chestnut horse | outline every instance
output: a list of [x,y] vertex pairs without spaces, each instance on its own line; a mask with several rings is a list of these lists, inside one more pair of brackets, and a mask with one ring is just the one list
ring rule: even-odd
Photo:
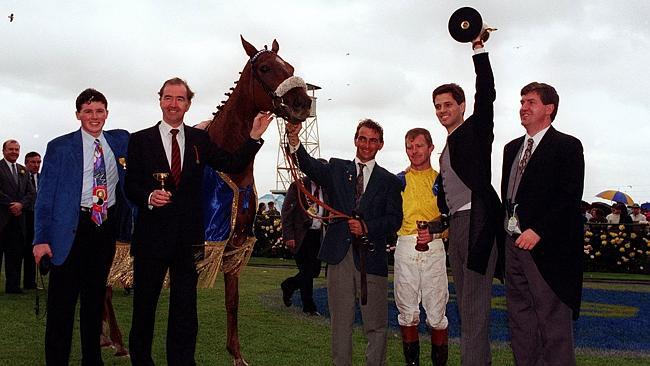
[[[266,48],[258,50],[241,36],[242,45],[249,58],[235,86],[228,95],[227,101],[220,105],[207,129],[212,141],[227,151],[234,151],[248,139],[254,117],[260,111],[271,111],[289,122],[296,123],[304,121],[309,115],[311,104],[304,81],[293,75],[295,69],[278,55],[279,45],[275,39],[270,50]],[[226,241],[221,269],[224,274],[225,288],[225,302],[227,313],[227,335],[226,348],[233,358],[235,365],[247,365],[241,355],[237,324],[238,310],[238,282],[240,270],[247,264],[255,241],[252,231],[252,224],[256,213],[257,199],[254,187],[253,163],[252,161],[242,173],[229,175],[207,171],[205,184],[206,196],[206,240],[207,244],[215,240],[215,232],[224,232],[215,228],[220,221],[228,226]],[[232,204],[224,210],[222,199],[215,199],[217,187],[229,187]],[[214,182],[222,179],[226,184]]]

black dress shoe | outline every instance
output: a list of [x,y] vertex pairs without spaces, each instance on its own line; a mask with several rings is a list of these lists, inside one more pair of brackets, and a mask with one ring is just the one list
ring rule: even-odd
[[281,283],[282,294],[282,298],[283,302],[286,307],[290,307],[292,303],[291,300],[292,294],[293,296],[293,292],[289,287],[289,286],[286,282],[286,281]]
[[303,311],[306,315],[311,316],[318,317],[322,316],[318,311],[314,310],[312,311]]

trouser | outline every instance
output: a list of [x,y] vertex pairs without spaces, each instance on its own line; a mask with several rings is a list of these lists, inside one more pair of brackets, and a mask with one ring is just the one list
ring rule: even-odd
[[24,211],[25,219],[25,238],[22,251],[23,265],[23,287],[26,289],[32,289],[36,288],[36,271],[35,260],[33,254],[34,223],[34,215],[33,211]]
[[110,219],[112,210],[109,209],[109,219],[99,227],[91,221],[89,212],[81,212],[76,235],[69,254],[64,263],[60,265],[53,265],[51,269],[48,290],[45,342],[46,364],[50,366],[68,365],[71,346],[72,333],[76,303],[80,298],[80,324],[82,365],[103,365],[99,341],[101,326],[105,285],[115,251],[115,221]]
[[318,277],[321,269],[321,262],[317,257],[320,248],[321,230],[310,230],[307,231],[299,249],[294,256],[299,272],[295,276],[287,278],[284,282],[292,292],[296,289],[300,290],[301,299],[303,306],[303,312],[312,312],[317,310],[313,298],[313,279]]
[[449,235],[449,256],[456,292],[457,305],[459,310],[461,330],[461,365],[465,366],[474,365],[491,365],[491,355],[489,335],[489,329],[491,306],[492,283],[497,259],[497,246],[493,245],[487,267],[484,275],[467,268],[467,262],[469,239],[470,217],[470,210],[456,212],[450,220]]
[[157,304],[167,270],[170,276],[170,293],[166,343],[167,355],[167,365],[174,366],[186,366],[195,365],[194,357],[198,330],[197,301],[196,287],[198,278],[192,253],[188,250],[176,255],[170,260],[135,256],[134,261],[134,292],[132,326],[129,338],[129,345],[132,365],[137,366],[141,365],[150,366],[154,365],[151,353]]
[[[328,266],[327,282],[328,286],[328,301],[331,318],[331,348],[333,364],[337,366],[350,366],[352,362],[352,335],[355,310],[355,300],[360,292],[360,272],[355,268],[351,245],[347,254],[343,260],[338,264]],[[366,305],[360,305],[363,324],[363,331],[367,340],[367,345],[365,354],[367,366],[381,366],[386,365],[387,319],[387,277],[367,274],[367,284],[368,300]]]
[[[20,221],[21,217],[10,216],[9,219],[0,235],[0,251],[4,254],[5,266],[5,289],[6,293],[16,293],[21,291],[20,282],[21,273],[22,253],[24,242],[23,230]],[[1,255],[0,260],[1,263]]]
[[415,249],[417,235],[399,236],[395,251],[394,278],[394,293],[396,305],[399,311],[398,322],[401,326],[415,326],[419,324],[419,305],[421,301],[427,315],[426,322],[428,326],[434,329],[445,329],[449,325],[446,315],[446,305],[449,297],[446,267],[446,256],[443,242],[440,238],[429,243],[429,251],[421,252]]
[[506,234],[506,298],[508,314],[508,320],[511,337],[511,344],[516,364],[520,366],[555,365],[571,366],[576,364],[574,348],[572,310],[561,301],[543,278],[529,251],[515,247],[515,239]]

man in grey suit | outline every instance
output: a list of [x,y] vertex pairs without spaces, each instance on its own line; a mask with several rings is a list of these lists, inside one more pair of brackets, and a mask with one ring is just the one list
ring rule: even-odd
[[501,190],[507,217],[504,223],[506,256],[506,298],[512,349],[516,365],[557,365],[570,366],[576,364],[574,348],[572,319],[578,319],[581,300],[583,261],[583,224],[581,205],[584,181],[584,157],[581,142],[574,137],[557,131],[551,124],[557,113],[559,97],[553,86],[533,81],[521,90],[520,118],[527,134],[508,143],[504,150]]
[[440,159],[440,170],[443,188],[438,196],[438,206],[442,212],[450,214],[448,254],[453,275],[461,326],[461,365],[489,365],[491,361],[489,334],[492,280],[497,266],[499,240],[494,240],[501,231],[502,218],[501,203],[495,189],[491,186],[491,153],[494,137],[493,104],[496,97],[493,75],[488,55],[479,39],[471,43],[474,50],[473,60],[476,76],[476,89],[473,114],[464,120],[465,96],[463,91],[457,84],[444,84],[433,90],[433,99],[436,115],[449,134]]
[[27,175],[26,168],[16,162],[20,153],[20,146],[18,141],[12,139],[4,142],[2,147],[4,158],[0,160],[0,264],[4,254],[5,260],[6,286],[4,292],[18,294],[23,293],[20,285],[22,252],[25,239],[24,235],[25,227],[24,209],[33,205],[35,193]]
[[[363,320],[363,330],[368,342],[366,349],[366,365],[386,365],[387,310],[387,255],[384,250],[388,235],[393,234],[399,229],[402,219],[401,183],[396,176],[374,162],[376,154],[383,146],[383,130],[379,124],[369,119],[364,119],[358,124],[354,139],[356,154],[355,160],[330,159],[328,163],[323,163],[310,156],[299,142],[298,135],[301,125],[287,125],[288,139],[291,151],[296,154],[301,170],[327,193],[330,206],[335,210],[356,218],[331,221],[322,243],[319,258],[329,263],[327,280],[329,309],[331,316],[331,348],[333,363],[338,366],[349,366],[352,362],[352,331],[354,318],[356,293],[361,292],[361,312]],[[374,245],[375,250],[369,245],[360,244],[358,239],[365,234]],[[365,289],[367,303],[363,303]]]

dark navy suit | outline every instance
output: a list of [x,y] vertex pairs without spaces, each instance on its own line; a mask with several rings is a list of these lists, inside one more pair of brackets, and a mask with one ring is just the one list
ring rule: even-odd
[[158,125],[133,133],[128,148],[131,157],[127,172],[125,189],[129,199],[139,208],[130,250],[134,258],[134,273],[135,287],[132,326],[129,340],[132,365],[154,365],[151,354],[156,307],[165,275],[169,268],[171,286],[167,338],[167,364],[172,365],[193,365],[198,323],[196,304],[196,292],[197,276],[195,266],[195,256],[203,252],[204,232],[202,183],[205,165],[226,173],[240,172],[251,162],[263,141],[255,141],[249,138],[237,152],[231,154],[211,143],[205,131],[183,125],[185,138],[181,176],[179,186],[174,186],[171,175],[164,187],[172,193],[171,202],[162,207],[148,207],[150,193],[161,187],[161,183],[154,179],[153,173],[171,171]]
[[[33,203],[34,197],[34,191],[33,187],[29,181],[28,175],[25,167],[16,163],[18,181],[15,180],[12,173],[7,164],[5,159],[0,159],[0,265],[4,253],[5,261],[6,285],[5,289],[7,293],[21,293],[20,284],[21,261],[25,238],[25,213]],[[23,205],[22,214],[16,217],[9,210],[9,204],[12,202],[19,202]]]
[[[375,165],[356,212],[361,215],[368,228],[368,237],[374,244],[377,250],[367,253],[366,268],[368,275],[368,303],[361,306],[365,334],[367,339],[366,358],[369,365],[385,363],[387,315],[387,255],[384,249],[386,245],[388,235],[393,234],[399,229],[402,219],[401,183],[395,175],[376,164]],[[351,342],[355,295],[359,288],[359,252],[351,249],[353,238],[346,220],[336,220],[329,224],[321,246],[319,257],[330,265],[328,272],[328,300],[332,321],[332,355],[334,364],[350,364],[352,355]],[[326,164],[320,162],[309,155],[301,145],[296,153],[301,169],[328,194],[330,207],[348,215],[352,215],[355,208],[356,179],[357,173],[354,161],[333,158]]]

